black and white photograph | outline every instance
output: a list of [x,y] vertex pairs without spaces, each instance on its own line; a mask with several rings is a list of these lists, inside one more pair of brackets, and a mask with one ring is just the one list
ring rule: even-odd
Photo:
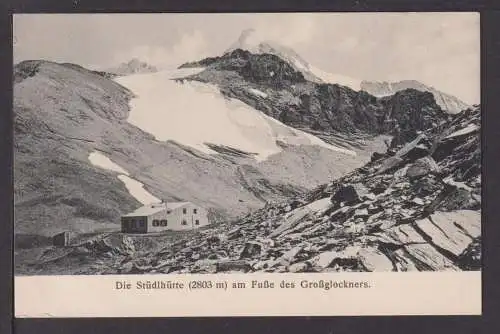
[[481,271],[481,136],[479,15],[475,13],[147,13],[141,14],[14,14],[13,19],[13,145],[15,276],[94,275],[167,275],[168,279],[180,274],[327,273],[333,276],[348,272],[442,272]]

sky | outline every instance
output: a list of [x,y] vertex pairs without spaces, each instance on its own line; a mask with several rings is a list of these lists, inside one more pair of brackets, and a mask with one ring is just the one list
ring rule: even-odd
[[160,67],[172,66],[210,56],[220,55],[236,41],[243,30],[251,28],[264,40],[274,41],[292,48],[308,62],[325,71],[359,79],[380,81],[417,80],[458,97],[469,104],[480,103],[480,42],[479,13],[319,13],[217,14],[168,13],[164,14],[14,14],[14,62],[30,59],[43,59],[61,62],[70,62],[93,68],[111,67],[135,57]]

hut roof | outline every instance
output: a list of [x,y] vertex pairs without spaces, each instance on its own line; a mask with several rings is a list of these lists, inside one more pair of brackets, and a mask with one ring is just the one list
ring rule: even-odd
[[146,205],[137,209],[134,211],[125,215],[122,216],[124,217],[128,217],[147,216],[160,212],[168,208],[169,209],[175,209],[183,206],[188,204],[190,202],[167,202],[165,206],[165,203],[157,203]]

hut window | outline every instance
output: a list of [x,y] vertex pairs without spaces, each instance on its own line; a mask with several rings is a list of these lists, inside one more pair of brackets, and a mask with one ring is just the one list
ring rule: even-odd
[[182,225],[187,225],[187,221],[186,220],[182,220]]
[[154,219],[152,225],[155,226],[159,226],[159,221],[155,219],[155,221]]
[[196,214],[197,214],[197,209],[195,209],[197,208],[193,209],[193,213]]
[[185,208],[183,208],[183,214],[186,214],[187,213],[187,209]]
[[195,225],[199,225],[199,220],[195,220]]
[[167,214],[170,214],[171,212],[171,210],[167,210]]
[[167,226],[167,220],[161,220],[160,223],[161,226]]

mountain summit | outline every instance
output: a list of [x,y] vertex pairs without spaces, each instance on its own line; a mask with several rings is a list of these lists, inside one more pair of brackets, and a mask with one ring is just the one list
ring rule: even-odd
[[226,50],[225,54],[230,53],[237,49],[246,50],[254,54],[272,54],[277,56],[289,63],[294,69],[302,73],[307,80],[318,83],[334,83],[350,87],[355,90],[359,90],[360,86],[361,80],[338,74],[329,73],[314,66],[305,60],[296,52],[292,49],[283,45],[278,42],[265,39],[260,37],[258,33],[255,29],[246,29],[241,34],[237,41]]
[[153,73],[159,70],[154,66],[142,61],[137,58],[132,58],[130,61],[122,63],[115,67],[110,68],[105,71],[106,72],[114,74],[120,76],[135,74],[142,73]]
[[224,54],[228,54],[238,49],[249,51],[253,54],[272,54],[278,56],[292,66],[296,71],[301,72],[306,80],[318,83],[331,83],[346,86],[357,91],[363,90],[375,96],[380,97],[392,95],[399,91],[407,89],[414,89],[423,92],[428,92],[432,93],[438,105],[445,111],[449,113],[454,114],[472,107],[458,98],[415,80],[404,80],[397,82],[388,82],[370,81],[362,80],[339,74],[327,72],[309,63],[291,48],[282,45],[278,42],[269,40],[262,36],[259,32],[254,29],[245,29],[241,34],[237,41],[226,50]]

